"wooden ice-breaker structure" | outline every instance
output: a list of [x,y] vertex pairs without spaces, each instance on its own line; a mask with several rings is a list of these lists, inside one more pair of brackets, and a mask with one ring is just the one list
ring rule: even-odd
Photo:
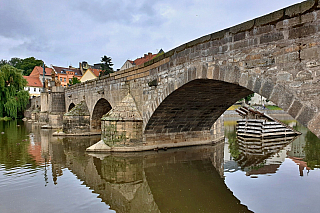
[[250,108],[247,106],[243,106],[235,110],[243,118],[237,121],[237,134],[238,138],[248,138],[260,140],[275,138],[286,138],[287,140],[301,134],[300,132],[295,130],[291,127],[276,119],[264,113],[254,109]]

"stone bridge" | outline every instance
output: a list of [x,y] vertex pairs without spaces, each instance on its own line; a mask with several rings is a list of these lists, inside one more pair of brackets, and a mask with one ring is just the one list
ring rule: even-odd
[[[204,36],[173,49],[140,66],[113,73],[106,77],[71,86],[65,90],[65,107],[66,111],[81,103],[86,106],[85,114],[90,122],[90,130],[99,129],[101,125],[101,116],[104,123],[101,128],[110,130],[114,121],[130,121],[129,124],[123,125],[117,129],[111,129],[116,136],[107,135],[103,137],[113,140],[125,137],[131,141],[143,139],[144,143],[151,140],[150,144],[158,144],[160,140],[170,140],[174,143],[201,139],[208,140],[210,134],[217,138],[223,134],[217,123],[213,125],[226,109],[237,101],[253,92],[260,94],[276,104],[318,136],[320,138],[320,97],[320,48],[320,5],[317,0],[309,0],[274,12],[227,29]],[[131,135],[122,135],[125,129],[130,129]]]

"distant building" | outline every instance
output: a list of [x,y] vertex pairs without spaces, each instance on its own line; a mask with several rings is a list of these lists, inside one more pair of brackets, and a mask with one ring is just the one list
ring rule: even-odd
[[103,69],[101,67],[101,63],[98,63],[93,65],[89,65],[86,61],[81,61],[83,62],[79,62],[79,68],[81,71],[81,72],[83,76],[85,72],[89,69],[99,69],[97,70],[101,69],[99,70]]
[[[35,66],[33,70],[29,76],[32,77],[36,77],[41,81],[39,82],[43,83],[43,67],[39,66]],[[45,75],[44,77],[46,81],[47,79],[49,83],[50,82],[52,78],[51,79],[51,75],[53,71],[53,69],[51,68],[45,68]],[[28,77],[27,75],[26,77]],[[51,86],[50,84],[49,86]]]
[[42,89],[43,85],[40,80],[39,77],[35,76],[23,76],[27,81],[28,83],[26,87],[24,88],[27,92],[28,90],[31,97],[36,96],[40,96],[40,93]]
[[136,66],[138,66],[145,63],[146,62],[151,60],[157,56],[159,54],[163,54],[163,50],[161,49],[158,54],[153,54],[150,52],[147,53],[149,54],[144,54],[144,56],[136,59],[134,61],[130,60],[127,60],[120,69],[121,70],[129,69],[130,68]]
[[68,84],[70,79],[71,79],[75,76],[76,77],[80,80],[82,76],[82,72],[81,72],[80,68],[75,68],[71,66],[69,66],[69,68],[55,66],[51,65],[52,69],[55,71],[57,78],[61,83],[61,86],[66,87],[67,87]]
[[100,73],[102,70],[98,69],[90,68],[89,69],[88,68],[82,77],[81,77],[80,81],[83,82],[90,80],[95,79],[98,77],[99,77]]
[[261,105],[259,106],[266,105],[275,105],[274,103],[268,100],[264,97],[256,93],[254,93],[254,95],[249,102],[251,106],[252,105]]

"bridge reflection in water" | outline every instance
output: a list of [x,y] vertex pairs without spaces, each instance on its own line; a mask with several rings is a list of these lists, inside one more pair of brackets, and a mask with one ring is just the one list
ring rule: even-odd
[[[74,173],[85,185],[93,190],[93,192],[99,194],[99,198],[117,212],[222,212],[250,212],[247,207],[239,203],[240,202],[225,185],[223,177],[223,154],[224,144],[222,143],[212,146],[203,146],[178,149],[170,149],[166,151],[162,150],[158,152],[153,151],[140,153],[87,154],[83,151],[86,147],[84,143],[94,143],[93,141],[77,140],[65,138],[58,142],[51,142],[49,146],[53,172],[58,176],[62,174],[62,168],[66,167]],[[55,137],[50,139],[57,140]]]
[[[227,125],[228,119],[225,115],[226,142],[211,146],[203,146],[136,153],[113,153],[105,155],[89,155],[85,152],[85,148],[99,140],[99,137],[83,138],[66,138],[52,137],[51,130],[41,130],[35,125],[25,125],[12,122],[3,129],[0,121],[0,130],[5,132],[2,136],[0,178],[5,178],[1,181],[3,204],[12,209],[11,203],[21,203],[15,208],[20,209],[25,209],[26,204],[41,209],[37,200],[43,198],[44,206],[53,205],[52,209],[46,211],[85,212],[105,212],[96,210],[110,208],[119,212],[249,212],[248,208],[256,212],[279,212],[278,208],[295,210],[307,207],[313,210],[320,209],[317,200],[319,196],[318,188],[310,186],[320,185],[316,177],[320,175],[319,166],[320,143],[318,138],[306,129],[298,126],[293,127],[303,133],[292,143],[287,146],[287,141],[276,141],[268,142],[268,149],[257,146],[253,147],[236,139],[235,125]],[[306,197],[304,205],[298,204],[295,199],[302,196]],[[24,140],[28,132],[32,132],[29,141]],[[26,165],[21,165],[27,155]],[[27,150],[20,156],[23,147]],[[301,184],[303,174],[305,184]],[[286,201],[281,200],[280,197],[286,197]],[[266,207],[270,202],[275,205]],[[20,174],[32,174],[21,177]],[[284,196],[279,196],[276,192],[280,192]],[[255,180],[249,177],[260,177]],[[12,153],[10,157],[4,153]],[[17,139],[22,142],[16,144]],[[286,172],[288,168],[293,172]]]

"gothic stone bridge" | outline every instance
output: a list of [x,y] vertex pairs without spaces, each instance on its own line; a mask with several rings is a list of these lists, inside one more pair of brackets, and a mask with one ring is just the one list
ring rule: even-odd
[[[170,140],[174,143],[188,142],[200,139],[209,140],[210,135],[217,138],[224,134],[217,123],[213,125],[225,110],[235,102],[253,92],[260,94],[276,104],[318,136],[320,138],[320,97],[320,3],[316,0],[310,0],[294,5],[215,33],[207,35],[182,45],[140,66],[113,73],[106,77],[72,86],[65,90],[65,109],[70,109],[77,104],[84,105],[86,119],[90,121],[90,129],[99,129],[102,121],[102,129],[113,134],[103,136],[116,143],[122,140],[134,142],[141,140],[145,143],[154,144],[161,143],[157,140]],[[122,126],[116,127],[114,121],[122,121]]]

